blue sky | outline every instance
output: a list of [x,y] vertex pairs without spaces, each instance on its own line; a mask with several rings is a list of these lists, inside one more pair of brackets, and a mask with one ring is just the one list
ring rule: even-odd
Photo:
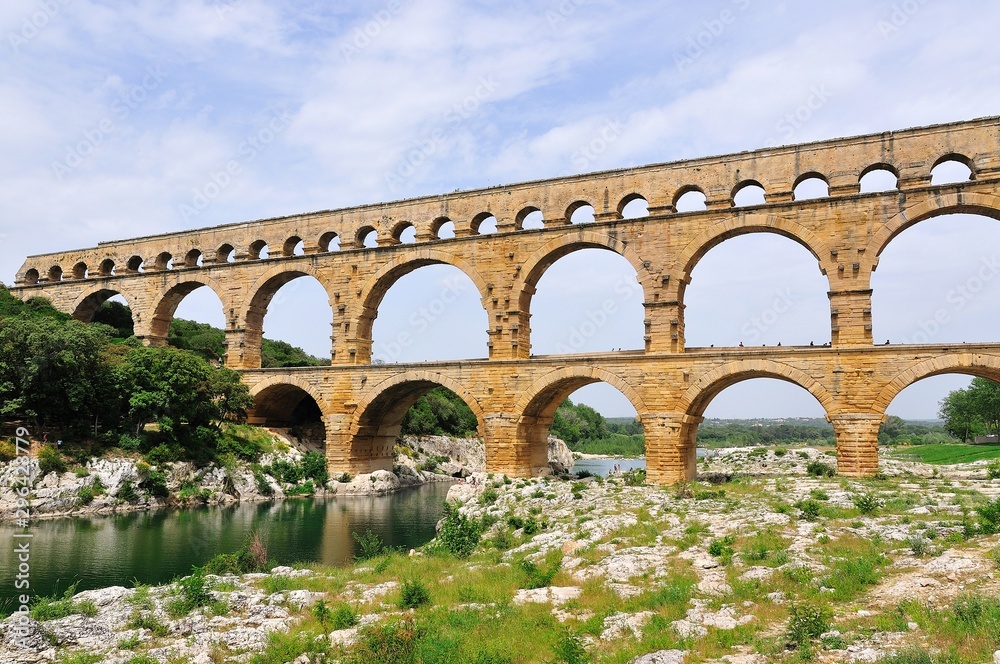
[[[584,172],[1000,114],[1000,47],[995,35],[1000,5],[962,1],[796,3],[735,0],[696,3],[593,0],[474,2],[431,0],[326,3],[247,0],[121,0],[6,0],[0,7],[0,109],[0,277],[9,282],[25,256],[134,236]],[[827,296],[814,262],[802,248],[779,237],[737,237],[712,251],[694,271],[687,313],[688,345],[733,344],[748,338],[748,324],[760,343],[821,341],[829,336]],[[875,337],[899,340],[916,336],[939,308],[946,308],[950,322],[931,336],[938,341],[995,341],[1000,279],[990,281],[958,310],[948,295],[1000,249],[1000,224],[976,218],[950,217],[919,225],[900,236],[884,255],[875,278]],[[638,347],[641,342],[642,303],[629,294],[635,275],[622,258],[606,254],[567,256],[545,275],[533,305],[533,341],[537,352]],[[472,292],[435,314],[421,314],[445,288],[463,289],[454,271],[424,267],[390,290],[376,323],[376,349],[385,359],[404,361],[485,354],[485,319]],[[266,333],[323,354],[329,344],[329,311],[317,285],[298,280],[278,297],[265,323]],[[729,389],[711,405],[708,415],[723,417],[820,415],[818,404],[800,388],[755,380]],[[923,381],[900,396],[889,411],[908,417],[933,417],[940,397],[968,380],[950,377]],[[222,316],[210,294],[195,292],[178,314],[216,323]],[[610,415],[630,414],[628,403],[609,389],[589,388],[584,397]],[[617,313],[589,335],[584,322],[609,298]],[[764,331],[752,324],[780,298],[791,306]],[[819,101],[806,121],[786,119],[811,98]],[[234,159],[239,172],[216,189],[220,172]],[[416,323],[420,330],[405,348],[392,343]],[[733,278],[749,269],[761,274],[752,282]],[[927,272],[928,257],[946,265]]]

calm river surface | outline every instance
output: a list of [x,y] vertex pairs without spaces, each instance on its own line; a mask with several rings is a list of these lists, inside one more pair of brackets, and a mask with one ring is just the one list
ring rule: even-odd
[[[646,468],[646,458],[619,458],[601,457],[599,458],[577,459],[574,465],[571,469],[571,472],[577,472],[585,470],[594,475],[606,476],[612,472],[614,466],[618,465],[623,472],[636,468]],[[696,455],[700,460],[708,451],[703,448],[697,448]]]
[[[251,530],[258,530],[267,546],[269,558],[280,565],[302,562],[339,565],[352,559],[355,543],[350,533],[373,530],[389,545],[407,549],[427,542],[435,535],[435,525],[443,513],[443,503],[451,483],[431,483],[391,495],[375,497],[341,497],[326,499],[286,499],[282,501],[98,516],[34,520],[28,530],[32,535],[30,556],[32,593],[41,596],[63,591],[70,583],[78,582],[77,591],[116,585],[130,586],[136,581],[149,584],[162,583],[190,573],[192,565],[202,565],[219,553],[236,551]],[[23,530],[4,522],[0,526],[0,584],[0,616],[13,611],[12,598],[16,596],[13,577],[18,565],[13,534]]]

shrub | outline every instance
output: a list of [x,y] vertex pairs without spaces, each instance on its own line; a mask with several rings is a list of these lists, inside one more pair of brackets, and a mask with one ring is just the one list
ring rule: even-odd
[[795,507],[800,510],[800,518],[809,521],[814,521],[818,519],[820,513],[821,505],[817,500],[810,499],[798,501],[795,505]]
[[273,489],[264,472],[263,468],[258,465],[253,465],[253,474],[256,486],[259,493],[264,496],[269,496],[273,495]]
[[835,476],[836,472],[835,468],[817,459],[809,462],[806,467],[806,470],[809,475],[820,477],[826,476],[827,477],[831,477]]
[[130,451],[135,452],[140,450],[143,442],[141,438],[128,434],[123,434],[119,436],[117,443],[118,447],[126,451]]
[[453,555],[458,558],[466,558],[474,551],[479,542],[481,535],[481,524],[460,513],[458,508],[449,503],[445,503],[445,515],[438,538],[442,545]]
[[330,613],[330,625],[333,630],[338,630],[350,628],[358,624],[358,616],[355,610],[349,605],[345,603],[340,603]]
[[532,561],[528,559],[522,559],[516,564],[522,572],[525,580],[520,586],[527,589],[532,589],[548,587],[561,568],[562,562],[562,556],[559,554],[552,558],[546,568],[541,568]]
[[830,616],[828,608],[810,605],[792,605],[789,611],[788,629],[787,636],[789,643],[801,648],[807,647],[811,641],[830,629]]
[[169,633],[169,627],[165,624],[154,614],[136,609],[129,618],[126,624],[127,628],[136,630],[141,629],[148,629],[154,636],[163,637]]
[[138,502],[139,496],[131,481],[125,481],[119,489],[117,494],[117,498],[125,502],[134,503]]
[[347,659],[345,664],[371,664],[377,662],[381,664],[412,664],[416,658],[416,651],[420,635],[411,616],[407,616],[401,621],[385,623],[363,630],[360,641],[354,648]]
[[0,441],[0,462],[8,462],[14,460],[17,456],[17,450],[15,442],[9,439]]
[[877,510],[883,506],[882,500],[874,493],[867,493],[863,494],[856,494],[852,496],[852,501],[857,509],[863,514],[868,515],[874,514]]
[[261,572],[266,570],[268,566],[267,555],[267,549],[260,536],[259,531],[253,530],[248,535],[237,554],[237,558],[240,571],[244,573]]
[[402,609],[411,609],[420,607],[430,602],[430,595],[428,589],[420,580],[414,579],[403,580],[398,605]]
[[623,473],[622,477],[626,486],[643,486],[646,482],[647,473],[645,468],[634,468]]
[[815,488],[810,491],[810,497],[818,501],[825,501],[829,500],[829,494],[825,491],[821,489]]
[[77,495],[82,505],[88,505],[94,500],[94,491],[92,485],[83,485],[78,490]]
[[782,447],[779,447],[774,450],[775,457],[782,457],[786,455],[787,453],[787,449]]
[[387,548],[379,535],[373,531],[369,530],[362,533],[352,532],[352,537],[355,541],[357,545],[354,557],[356,561],[362,561],[371,559],[382,555],[387,552]]
[[314,480],[321,485],[325,484],[328,479],[328,475],[326,467],[326,459],[324,455],[315,451],[310,451],[304,455],[301,462],[303,475]]
[[176,461],[180,460],[184,455],[183,450],[177,445],[170,445],[162,443],[150,449],[146,454],[147,460],[154,465]]
[[493,505],[499,497],[498,491],[493,487],[488,487],[479,497],[479,503],[484,506]]
[[996,479],[1000,478],[1000,461],[994,460],[987,465],[987,475],[989,479]]
[[65,462],[58,450],[50,445],[43,445],[38,451],[37,459],[39,468],[43,475],[47,474],[51,472],[62,473],[66,471],[67,467]]
[[74,583],[65,590],[61,598],[54,595],[50,597],[37,597],[32,604],[29,615],[36,620],[41,621],[53,620],[76,614],[84,615],[90,617],[96,616],[98,611],[95,604],[90,600],[77,602],[73,601],[73,597],[76,591],[77,584]]
[[344,471],[337,479],[338,482],[343,483],[349,483],[352,478],[350,474]]
[[992,534],[1000,532],[1000,497],[992,501],[978,507],[976,509],[980,517],[979,529],[984,534]]
[[554,661],[559,664],[584,664],[593,660],[586,649],[585,643],[581,637],[573,633],[567,629],[562,631],[553,647],[553,651],[556,657]]

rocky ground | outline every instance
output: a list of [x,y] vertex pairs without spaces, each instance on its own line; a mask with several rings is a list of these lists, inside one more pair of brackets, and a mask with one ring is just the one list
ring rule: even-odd
[[[699,466],[699,482],[671,487],[636,486],[637,477],[512,480],[477,473],[478,484],[457,483],[448,494],[462,516],[485,525],[479,545],[468,558],[445,554],[438,540],[420,551],[383,554],[348,568],[274,569],[270,574],[209,577],[210,598],[199,607],[177,610],[185,591],[179,584],[149,589],[114,588],[81,593],[51,619],[13,616],[0,624],[0,662],[245,662],[607,662],[639,664],[713,662],[753,664],[777,661],[858,662],[1000,662],[1000,581],[997,577],[1000,480],[987,479],[986,463],[939,467],[883,459],[880,477],[859,481],[825,475],[837,460],[812,449],[772,451],[739,449],[723,451]],[[427,600],[405,608],[414,583],[422,585]],[[439,539],[454,542],[446,526]],[[336,620],[323,612],[334,607]]]

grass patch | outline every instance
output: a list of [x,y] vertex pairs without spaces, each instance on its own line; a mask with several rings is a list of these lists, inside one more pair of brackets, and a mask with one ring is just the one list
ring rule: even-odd
[[943,443],[939,444],[916,445],[894,450],[893,454],[909,457],[914,456],[924,463],[939,464],[949,464],[966,463],[986,459],[1000,459],[1000,444],[978,444]]

